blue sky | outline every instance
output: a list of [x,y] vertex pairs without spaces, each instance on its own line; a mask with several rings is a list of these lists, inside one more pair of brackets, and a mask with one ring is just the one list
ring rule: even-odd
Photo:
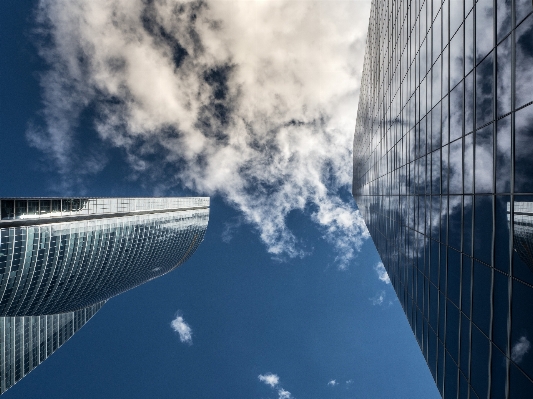
[[[184,3],[181,14],[155,7],[135,14],[141,3],[91,2],[92,6],[78,7],[57,0],[40,4],[32,1],[1,4],[0,122],[2,196],[86,195],[99,196],[212,195],[211,216],[206,238],[195,255],[176,271],[110,300],[102,310],[59,351],[6,393],[4,397],[225,398],[321,398],[438,398],[434,383],[391,286],[379,278],[379,258],[361,223],[350,194],[352,137],[369,2],[269,2],[230,2],[225,11],[218,3]],[[191,342],[183,342],[170,325],[177,315],[192,329]],[[121,10],[117,31],[98,22]],[[142,69],[143,53],[151,69]],[[139,40],[130,47],[132,30]],[[195,19],[194,32],[186,25]]]

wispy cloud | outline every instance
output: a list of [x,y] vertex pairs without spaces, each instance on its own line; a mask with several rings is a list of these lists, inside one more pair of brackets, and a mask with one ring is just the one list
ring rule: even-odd
[[[98,173],[106,164],[105,148],[119,148],[130,166],[131,178],[149,182],[159,194],[182,188],[209,195],[220,195],[243,214],[244,220],[255,227],[270,253],[282,257],[299,257],[305,254],[300,239],[287,227],[286,218],[291,211],[305,211],[336,250],[340,267],[347,266],[368,234],[360,215],[346,195],[351,185],[353,130],[355,121],[370,2],[350,1],[248,1],[96,0],[88,2],[65,0],[41,0],[37,14],[42,37],[41,54],[50,68],[41,75],[43,94],[43,123],[37,123],[28,132],[29,141],[51,157],[68,185],[84,179],[73,172]],[[88,151],[80,143],[81,116],[92,123],[98,138],[97,151]]]
[[369,299],[372,301],[373,305],[381,305],[384,303],[386,295],[385,291],[380,291],[373,297]]
[[279,385],[279,379],[278,375],[270,373],[266,373],[268,374],[260,375],[258,376],[259,380],[263,382],[268,385],[274,389],[276,389],[278,394],[278,399],[293,399],[293,398],[290,392],[284,389],[280,386]]
[[175,319],[171,321],[171,326],[173,330],[179,334],[180,341],[187,344],[192,345],[192,330],[190,326],[186,323],[179,311]]
[[531,347],[531,344],[529,340],[524,336],[523,336],[512,346],[511,353],[511,358],[514,362],[518,364],[522,361],[524,356],[528,353]]
[[335,386],[339,384],[335,381],[337,380],[330,380],[327,385],[330,386]]
[[380,262],[373,268],[376,270],[379,279],[387,284],[391,284],[389,283],[391,282],[387,272],[382,262]]

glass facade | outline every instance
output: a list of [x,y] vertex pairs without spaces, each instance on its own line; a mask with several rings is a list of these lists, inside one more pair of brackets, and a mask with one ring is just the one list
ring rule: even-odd
[[533,143],[533,6],[532,0],[398,0],[376,1],[372,4],[354,142],[354,168],[353,195],[366,223],[439,390],[444,398],[524,398],[533,392]]
[[185,262],[195,251],[204,238],[209,218],[209,198],[1,198],[0,203],[0,340],[0,393],[18,381],[66,341],[111,297],[169,272]]

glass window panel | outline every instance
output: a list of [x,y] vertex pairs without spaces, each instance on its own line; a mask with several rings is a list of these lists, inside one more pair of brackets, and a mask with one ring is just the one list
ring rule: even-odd
[[444,341],[445,331],[445,316],[446,312],[445,311],[446,301],[445,296],[441,293],[443,292],[439,291],[439,326],[438,335],[440,339]]
[[436,287],[432,284],[430,284],[430,302],[429,300],[430,306],[429,321],[433,329],[433,330],[438,331],[438,291]]
[[459,376],[460,376],[459,383],[459,397],[462,398],[467,398],[470,388],[470,386],[467,381],[463,374],[460,371]]
[[510,193],[511,167],[511,135],[510,122],[511,118],[508,116],[497,121],[496,152],[496,193]]
[[462,136],[463,128],[463,81],[451,91],[450,96],[450,140],[453,141],[458,138]]
[[431,257],[430,274],[430,278],[433,284],[438,285],[439,269],[439,245],[438,241],[430,240],[431,244]]
[[450,248],[448,250],[447,280],[447,296],[456,306],[460,307],[459,297],[460,299],[461,268],[461,258],[460,253]]
[[4,219],[10,219],[14,218],[15,214],[15,205],[14,200],[3,199],[2,201],[1,199],[1,218]]
[[469,134],[464,137],[464,156],[463,161],[464,165],[463,172],[463,189],[465,194],[472,193],[473,177],[474,166],[473,161],[473,134]]
[[464,203],[463,204],[463,252],[469,255],[472,255],[472,242],[471,244],[472,236],[472,196],[465,195],[463,199]]
[[447,303],[446,328],[446,347],[449,352],[452,356],[455,361],[458,362],[459,340],[459,322],[460,312],[452,303],[448,301]]
[[511,78],[511,61],[512,57],[511,48],[511,36],[509,36],[498,45],[496,50],[497,52],[497,79],[496,77],[497,94],[496,98],[497,104],[497,115],[500,116],[507,114],[511,111],[511,95],[512,91]]
[[476,4],[476,62],[478,63],[493,49],[493,0],[478,0]]
[[473,286],[473,314],[472,321],[487,335],[489,335],[491,311],[491,282],[492,278],[491,273],[491,269],[479,262],[474,261]]
[[15,203],[15,217],[18,218],[22,216],[27,214],[27,201],[25,200],[16,200]]
[[[512,316],[511,339],[511,360],[515,363],[527,374],[531,377],[533,376],[533,351],[530,350],[533,337],[533,319],[531,316],[533,313],[533,301],[525,299],[533,297],[532,288],[531,288],[513,279],[512,284],[512,296],[516,299],[512,301]],[[524,300],[515,300],[521,298]]]
[[513,255],[513,276],[533,285],[533,245],[532,241],[533,221],[533,196],[515,196],[514,209],[514,214]]
[[533,68],[530,66],[533,65],[533,23],[531,23],[533,17],[530,17],[529,20],[517,27],[515,35],[516,39],[516,59],[515,66],[516,91],[515,104],[516,108],[520,107],[532,101],[533,101]]
[[462,201],[462,196],[449,196],[449,204],[448,227],[448,244],[455,249],[460,250],[461,248],[461,233]]
[[508,291],[509,277],[499,272],[494,272],[493,308],[493,334],[492,339],[502,351],[506,351],[507,345],[507,325],[509,304]]
[[475,209],[474,232],[474,257],[491,266],[492,240],[493,223],[492,214],[492,196],[475,196]]
[[430,329],[429,328],[428,345],[428,360],[427,358],[429,368],[434,379],[436,379],[436,372],[437,367],[436,363],[437,359],[437,339],[435,333]]
[[448,104],[448,96],[445,96],[441,103],[442,114],[441,118],[441,135],[442,133],[441,141],[443,145],[448,144],[449,140],[449,125]]
[[494,95],[493,90],[493,58],[491,52],[478,66],[476,69],[476,127],[480,127],[493,120],[493,111],[492,103]]
[[445,380],[444,399],[456,399],[457,395],[458,374],[458,370],[457,366],[451,359],[449,354],[447,352],[446,359],[446,363]]
[[462,23],[464,18],[463,17],[463,7],[462,7],[454,0],[450,3],[449,11],[450,25],[450,36],[453,36]]
[[489,378],[488,374],[489,366],[489,342],[485,336],[474,326],[472,328],[472,350],[471,383],[474,390],[475,390],[479,397],[486,398],[488,394],[488,384]]
[[449,60],[449,64],[450,88],[452,88],[462,80],[464,75],[464,67],[463,62],[464,58],[463,37],[463,29],[460,29],[451,40],[450,45]]
[[50,200],[40,200],[40,214],[46,214],[50,213]]
[[515,193],[529,193],[533,192],[533,180],[531,177],[531,172],[533,168],[533,108],[529,106],[515,113]]
[[472,69],[474,65],[474,45],[473,36],[472,32],[474,32],[474,14],[472,11],[468,16],[465,21],[465,54],[464,58],[465,62],[465,75],[467,75]]
[[515,0],[515,4],[516,22],[517,24],[521,22],[533,9],[532,10],[533,5],[531,0]]
[[493,345],[492,355],[491,378],[491,398],[506,398],[506,387],[505,387],[507,378],[506,359],[504,355],[497,347]]
[[509,229],[508,209],[510,202],[510,196],[495,196],[495,239],[494,243],[495,259],[495,263],[494,267],[508,274],[510,273],[509,266],[510,253],[509,252],[509,240],[510,242]]
[[496,0],[497,16],[497,40],[498,42],[510,32],[511,28],[511,18],[512,4],[512,0]]
[[460,369],[464,375],[468,376],[469,374],[470,348],[470,330],[471,324],[467,317],[463,314],[461,314],[461,336],[460,359]]
[[533,383],[521,372],[517,366],[511,363],[510,368],[510,380],[509,387],[510,385],[509,394],[509,398],[518,398],[522,397],[524,392],[533,392]]
[[437,372],[437,387],[442,396],[443,391],[444,377],[445,372],[444,371],[444,366],[445,362],[444,361],[445,351],[443,346],[441,342],[439,341],[438,347],[439,353],[438,351]]
[[462,283],[461,287],[462,291],[461,301],[462,303],[461,308],[462,312],[464,312],[466,316],[470,317],[471,297],[471,282],[472,260],[470,257],[463,255],[462,270]]
[[28,200],[28,215],[35,215],[39,214],[39,201],[37,200]]
[[493,192],[493,128],[492,124],[478,130],[475,134],[475,189],[476,193],[489,193]]
[[463,178],[462,174],[463,168],[463,157],[462,140],[460,139],[455,141],[450,144],[449,165],[449,189],[450,193],[455,194],[461,194],[463,191]]
[[442,185],[442,189],[441,189],[443,194],[448,194],[448,173],[449,151],[449,147],[450,146],[446,145],[442,148],[442,166],[441,173]]
[[464,130],[466,134],[474,130],[474,74],[472,71],[465,79],[465,94],[464,121],[465,125]]

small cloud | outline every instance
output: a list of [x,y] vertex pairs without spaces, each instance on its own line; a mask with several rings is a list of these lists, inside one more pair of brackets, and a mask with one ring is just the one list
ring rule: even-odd
[[180,340],[181,342],[186,343],[190,345],[192,344],[192,330],[190,326],[185,322],[180,312],[178,312],[175,319],[171,321],[171,326],[173,330],[179,334]]
[[387,272],[382,262],[380,262],[373,268],[376,270],[379,279],[387,284],[391,284],[389,283],[391,282]]
[[332,380],[328,382],[327,385],[330,386],[335,386],[339,384],[335,381],[337,380]]
[[373,305],[382,305],[385,299],[386,294],[385,291],[380,291],[373,297],[369,299],[372,301]]
[[347,379],[346,384],[349,385],[353,384],[354,381],[351,379],[349,380],[348,381]]
[[288,391],[282,388],[278,390],[279,399],[292,399],[291,393]]
[[233,222],[226,222],[224,225],[224,229],[221,236],[223,242],[227,244],[233,239],[234,234],[242,224],[243,223],[242,218],[238,218],[237,221]]
[[513,346],[511,352],[511,359],[517,364],[521,362],[523,358],[528,352],[531,346],[531,344],[528,339],[524,336],[522,336]]
[[271,373],[267,373],[267,374],[258,376],[259,380],[272,387],[274,387],[278,384],[279,380],[279,377],[276,375]]

